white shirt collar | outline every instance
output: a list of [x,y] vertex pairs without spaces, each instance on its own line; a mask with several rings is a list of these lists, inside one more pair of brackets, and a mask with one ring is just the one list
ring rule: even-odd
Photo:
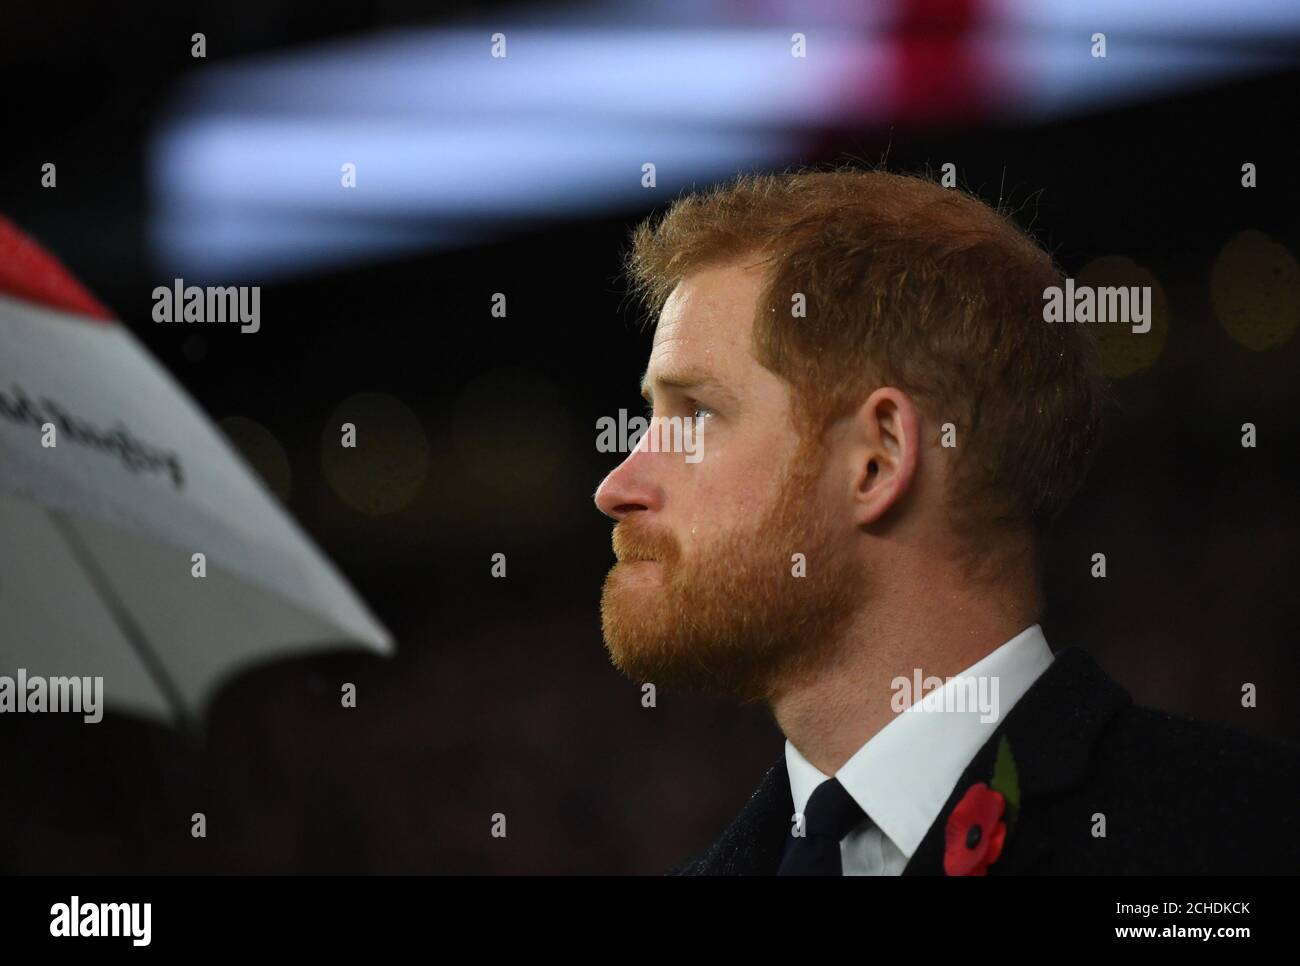
[[[1054,660],[1039,624],[1034,624],[923,698],[925,710],[897,714],[838,770],[835,776],[881,831],[910,859],[938,815],[967,766],[1012,707]],[[795,811],[802,812],[815,787],[829,778],[807,760],[787,738],[785,756]],[[987,722],[978,707],[961,711],[962,678],[980,681],[996,715]]]

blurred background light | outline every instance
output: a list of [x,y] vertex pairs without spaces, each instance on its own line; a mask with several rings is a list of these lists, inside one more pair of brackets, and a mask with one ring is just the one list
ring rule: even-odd
[[[810,12],[797,3],[597,4],[503,11],[445,28],[392,31],[199,68],[179,90],[155,133],[151,152],[152,250],[162,272],[192,279],[266,279],[444,247],[483,243],[539,220],[580,218],[638,210],[647,204],[641,165],[654,163],[658,201],[694,184],[797,160],[821,132],[907,125],[1035,122],[1289,65],[1300,28],[1300,3],[1252,0],[1224,8],[1209,1],[1099,4],[926,1],[874,5],[831,3]],[[1092,56],[1093,33],[1107,34],[1107,57]],[[356,164],[356,188],[342,187],[342,165]],[[507,57],[490,56],[495,33],[505,34]],[[806,36],[806,57],[791,56],[794,33]]]

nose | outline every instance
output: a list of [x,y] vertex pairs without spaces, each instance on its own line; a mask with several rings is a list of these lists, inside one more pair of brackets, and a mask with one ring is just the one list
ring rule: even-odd
[[595,493],[595,503],[602,513],[619,522],[635,512],[662,508],[662,488],[650,479],[648,454],[638,447],[624,461],[606,476]]

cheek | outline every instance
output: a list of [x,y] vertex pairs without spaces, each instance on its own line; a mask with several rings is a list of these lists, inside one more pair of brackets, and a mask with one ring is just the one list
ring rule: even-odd
[[684,481],[681,543],[688,552],[693,544],[709,541],[733,532],[752,529],[765,514],[777,496],[780,486],[779,461],[755,455],[737,459],[734,453],[721,454],[711,463],[706,457]]

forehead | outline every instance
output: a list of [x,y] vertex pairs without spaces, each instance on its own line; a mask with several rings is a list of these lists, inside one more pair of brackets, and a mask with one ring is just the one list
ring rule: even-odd
[[757,365],[751,350],[752,323],[764,280],[764,273],[760,265],[733,263],[701,270],[688,276],[679,283],[665,303],[656,328],[646,375],[648,381],[667,371],[682,369],[703,369],[721,377],[741,378],[750,367]]

